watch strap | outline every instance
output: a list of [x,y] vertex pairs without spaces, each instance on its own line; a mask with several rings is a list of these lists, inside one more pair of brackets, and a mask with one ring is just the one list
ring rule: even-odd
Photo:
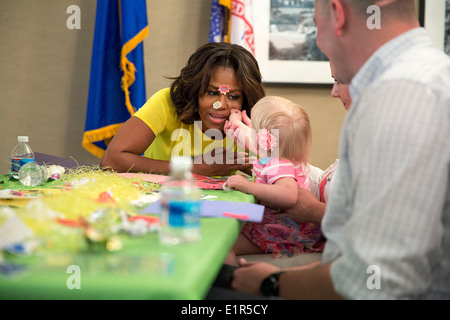
[[262,281],[261,288],[260,290],[263,295],[268,296],[278,296],[279,294],[279,278],[282,273],[284,273],[284,271],[279,271],[270,275]]

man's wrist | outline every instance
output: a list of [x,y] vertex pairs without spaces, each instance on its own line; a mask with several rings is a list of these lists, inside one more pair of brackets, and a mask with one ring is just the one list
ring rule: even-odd
[[261,286],[260,290],[262,295],[267,296],[278,296],[279,294],[279,280],[280,276],[285,272],[283,271],[279,271],[274,273],[273,273],[263,280]]

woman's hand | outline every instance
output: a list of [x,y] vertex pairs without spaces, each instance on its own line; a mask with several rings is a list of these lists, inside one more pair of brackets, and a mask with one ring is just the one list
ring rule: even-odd
[[249,157],[248,153],[240,152],[234,152],[224,148],[217,148],[208,153],[194,158],[193,173],[209,176],[227,176],[235,173],[235,171],[240,170],[246,172],[250,171],[255,157]]

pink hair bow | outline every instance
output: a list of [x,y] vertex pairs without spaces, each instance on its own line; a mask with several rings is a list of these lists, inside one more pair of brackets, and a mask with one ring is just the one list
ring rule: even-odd
[[266,129],[262,129],[258,131],[257,137],[258,145],[263,149],[272,151],[277,145],[277,138],[273,135]]

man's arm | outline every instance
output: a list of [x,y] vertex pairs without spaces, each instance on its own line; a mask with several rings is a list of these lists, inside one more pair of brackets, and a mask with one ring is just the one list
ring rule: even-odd
[[317,300],[330,299],[343,299],[335,292],[331,278],[331,263],[323,265],[319,264],[310,268],[300,268],[296,270],[287,271],[280,276],[279,281],[279,296],[288,299],[303,299],[312,300],[319,299]]
[[[331,263],[324,265],[317,263],[312,264],[295,268],[284,269],[285,272],[280,275],[279,280],[279,296],[288,299],[342,299],[334,290],[331,279],[330,271],[331,267]],[[262,281],[271,274],[281,271],[280,269],[268,263],[248,263],[243,259],[239,262],[241,267],[235,270],[231,284],[232,288],[238,291],[253,294],[261,294],[260,290]]]

